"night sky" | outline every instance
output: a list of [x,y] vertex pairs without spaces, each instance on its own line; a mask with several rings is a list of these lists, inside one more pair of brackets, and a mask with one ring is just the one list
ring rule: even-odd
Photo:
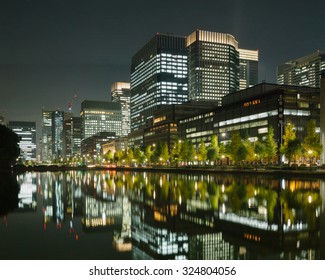
[[325,1],[321,0],[300,1],[284,0],[263,1],[259,0],[165,0],[161,1],[149,0],[116,1],[108,0],[0,0],[0,113],[5,114],[6,120],[17,120],[37,121],[39,129],[42,108],[68,110],[68,103],[75,95],[79,96],[73,105],[73,111],[75,115],[79,114],[81,102],[86,99],[103,100],[110,100],[110,85],[116,81],[129,81],[131,58],[142,46],[158,32],[186,36],[198,29],[233,34],[239,43],[239,48],[258,49],[260,53],[259,81],[275,82],[276,66],[285,62],[319,50],[325,51]]

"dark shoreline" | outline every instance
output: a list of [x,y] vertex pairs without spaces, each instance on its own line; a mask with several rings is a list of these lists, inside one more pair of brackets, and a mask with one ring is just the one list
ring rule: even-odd
[[102,166],[92,167],[80,166],[76,167],[70,166],[41,165],[39,166],[14,166],[9,172],[19,173],[30,172],[45,172],[49,171],[51,172],[70,171],[77,170],[75,171],[110,170],[124,172],[155,172],[189,174],[189,173],[194,174],[241,174],[245,175],[249,174],[256,175],[268,175],[301,178],[325,178],[325,170],[321,169],[316,170],[307,168],[302,169],[276,168],[269,168],[265,169],[242,167],[231,167],[227,166],[209,167],[192,166],[188,167],[165,167],[161,166],[147,167],[122,167],[124,166],[108,167]]

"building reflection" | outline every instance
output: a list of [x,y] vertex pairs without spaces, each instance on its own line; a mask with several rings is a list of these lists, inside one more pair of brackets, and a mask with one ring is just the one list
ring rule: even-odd
[[37,209],[37,178],[35,173],[29,173],[31,172],[17,175],[17,181],[20,186],[18,197],[19,202],[18,203],[18,209],[22,211],[36,211]]
[[113,248],[120,252],[132,251],[132,259],[213,259],[220,260],[243,259],[325,259],[324,252],[325,245],[321,235],[324,230],[324,182],[320,180],[309,180],[278,178],[263,176],[207,175],[117,172],[113,171],[68,171],[70,172],[24,174],[17,178],[20,185],[19,200],[18,206],[22,209],[36,211],[38,190],[43,215],[44,229],[53,224],[58,228],[63,228],[64,224],[68,225],[69,230],[78,240],[78,234],[75,227],[76,219],[81,221],[83,233],[107,232],[112,240]]

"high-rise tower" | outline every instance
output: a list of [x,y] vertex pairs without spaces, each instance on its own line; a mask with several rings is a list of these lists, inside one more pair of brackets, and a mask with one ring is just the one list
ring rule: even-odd
[[239,90],[239,58],[238,43],[232,35],[214,32],[199,30],[197,30],[188,36],[186,44],[188,49],[189,61],[189,100],[212,100],[217,101],[220,106],[221,104],[222,97],[228,94]]
[[122,133],[121,131],[121,136],[127,136],[129,132],[130,133],[131,129],[130,106],[130,100],[131,96],[130,87],[130,83],[126,82],[116,82],[112,84],[111,88],[111,92],[112,102],[119,102],[121,105],[122,121],[121,125]]
[[284,64],[277,67],[277,84],[297,85],[317,87],[320,87],[321,72],[325,70],[325,52],[318,51],[313,53],[299,58],[288,62]]
[[170,104],[180,104],[188,101],[188,85],[187,52],[185,44],[186,38],[178,36],[161,34],[157,34],[132,57],[131,74],[131,132],[145,128],[145,126],[152,123],[153,112],[162,106]]

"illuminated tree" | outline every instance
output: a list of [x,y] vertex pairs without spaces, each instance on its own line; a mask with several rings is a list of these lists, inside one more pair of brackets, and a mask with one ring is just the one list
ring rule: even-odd
[[274,138],[274,131],[273,127],[269,126],[268,128],[268,132],[265,139],[264,144],[265,149],[264,152],[266,159],[267,157],[268,163],[273,162],[273,158],[276,156],[277,152],[277,144]]
[[197,151],[197,156],[199,161],[205,162],[207,158],[207,150],[204,142],[203,141],[202,139],[201,141]]
[[304,139],[304,141],[302,145],[303,147],[304,155],[312,161],[314,159],[319,157],[322,151],[322,146],[320,143],[320,139],[319,135],[316,131],[316,124],[314,120],[310,120],[307,124],[307,133]]

